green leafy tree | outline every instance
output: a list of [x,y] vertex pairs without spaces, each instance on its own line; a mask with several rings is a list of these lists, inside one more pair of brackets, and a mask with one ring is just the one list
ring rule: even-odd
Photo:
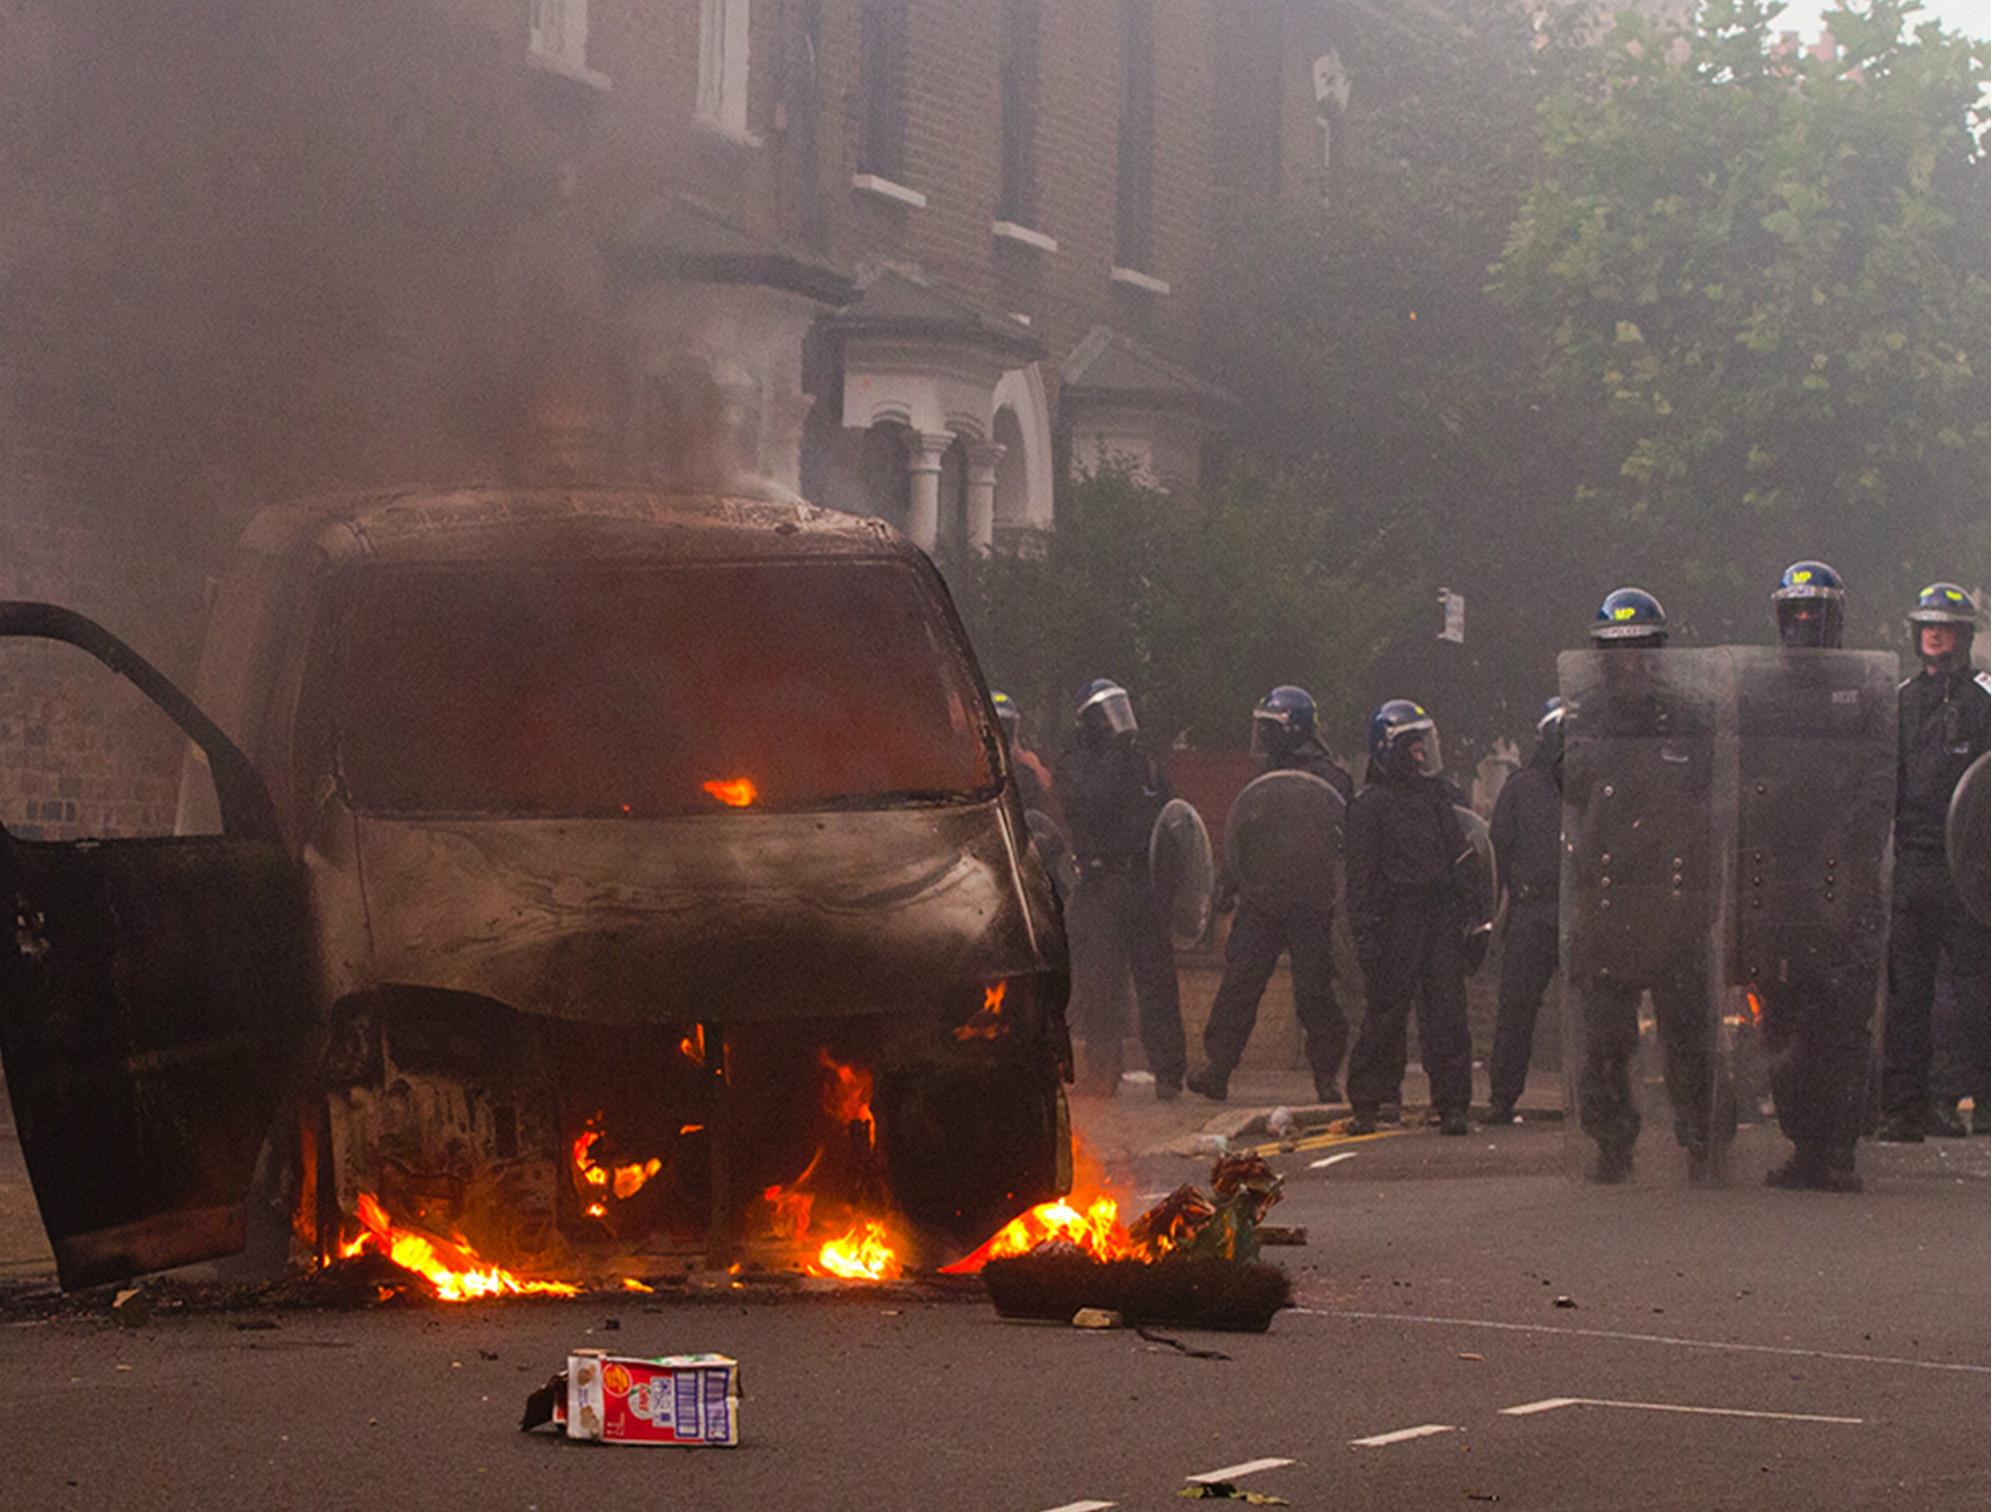
[[1763,636],[1765,588],[1788,559],[1824,555],[1851,579],[1856,637],[1876,635],[1922,579],[1980,572],[1987,556],[1988,245],[1986,47],[1914,20],[1914,0],[1880,0],[1827,13],[1837,57],[1793,56],[1774,35],[1779,6],[1760,0],[1706,0],[1686,32],[1665,36],[1629,13],[1602,42],[1603,81],[1558,92],[1543,109],[1544,173],[1527,195],[1494,281],[1499,295],[1550,337],[1554,374],[1595,425],[1600,443],[1576,492],[1580,510],[1704,641]]
[[[1591,438],[1548,373],[1552,349],[1536,324],[1487,293],[1488,275],[1543,164],[1537,110],[1560,91],[1592,88],[1603,59],[1591,42],[1603,24],[1586,5],[1559,6],[1540,23],[1525,8],[1467,0],[1433,0],[1427,4],[1350,8],[1339,47],[1352,86],[1347,113],[1337,123],[1326,201],[1248,215],[1223,281],[1230,294],[1205,346],[1244,403],[1252,452],[1311,480],[1337,531],[1336,548],[1373,564],[1377,589],[1398,599],[1397,631],[1364,662],[1341,670],[1365,705],[1399,694],[1424,700],[1446,722],[1448,746],[1465,757],[1496,735],[1525,735],[1554,680],[1554,659],[1619,571],[1613,543],[1571,506]],[[1463,592],[1468,608],[1465,646],[1436,643],[1438,587]]]

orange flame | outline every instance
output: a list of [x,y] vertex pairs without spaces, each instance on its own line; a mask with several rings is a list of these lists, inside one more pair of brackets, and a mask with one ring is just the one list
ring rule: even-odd
[[875,1281],[896,1279],[902,1272],[902,1265],[883,1224],[874,1219],[861,1219],[845,1235],[823,1244],[814,1262],[804,1264],[809,1274],[852,1280]]
[[823,1106],[840,1127],[861,1121],[875,1135],[875,1122],[870,1105],[874,1079],[870,1071],[838,1062],[825,1049],[819,1051],[820,1063],[832,1073],[832,1081],[825,1091]]
[[[605,1167],[596,1161],[592,1152],[603,1136],[602,1124],[603,1114],[599,1110],[587,1123],[571,1145],[573,1167],[585,1193],[587,1189],[612,1192],[617,1201],[625,1201],[632,1197],[662,1170],[663,1162],[657,1157]],[[606,1204],[598,1198],[585,1204],[584,1212],[588,1217],[601,1218],[607,1215]]]
[[370,1251],[427,1278],[442,1301],[457,1302],[492,1296],[534,1294],[575,1296],[581,1288],[566,1282],[525,1280],[480,1258],[461,1234],[451,1239],[394,1224],[373,1193],[361,1193],[358,1200],[359,1235],[340,1245],[341,1258],[352,1258]]
[[751,779],[744,777],[726,779],[713,779],[702,784],[702,790],[727,807],[744,808],[752,805],[758,799],[758,789]]
[[979,1272],[988,1261],[1022,1255],[1045,1243],[1059,1241],[1075,1245],[1100,1262],[1121,1259],[1154,1260],[1171,1245],[1169,1239],[1159,1235],[1145,1242],[1137,1241],[1118,1218],[1125,1198],[1114,1189],[1100,1160],[1075,1138],[1073,1151],[1075,1180],[1073,1191],[1062,1199],[1037,1205],[1006,1224],[973,1252],[941,1269],[943,1274],[971,1274]]
[[985,987],[983,1007],[966,1022],[952,1030],[955,1040],[965,1042],[975,1039],[995,1039],[1010,1027],[1001,1017],[1007,992],[1007,981],[999,980]]
[[706,1050],[706,1038],[703,1024],[699,1024],[679,1042],[679,1053],[695,1064],[703,1066],[705,1062]]

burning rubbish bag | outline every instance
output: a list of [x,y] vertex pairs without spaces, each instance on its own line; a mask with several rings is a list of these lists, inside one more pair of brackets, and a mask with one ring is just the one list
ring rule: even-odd
[[952,1270],[979,1269],[996,1309],[1002,1316],[1065,1321],[1086,1307],[1118,1313],[1128,1322],[1246,1331],[1265,1331],[1277,1311],[1292,1303],[1291,1283],[1283,1269],[1258,1261],[1258,1224],[1281,1196],[1282,1178],[1258,1155],[1225,1155],[1212,1168],[1210,1195],[1186,1183],[1123,1229],[1112,1198],[1096,1199],[1084,1217],[1068,1209],[1075,1222],[1054,1221],[1044,1238],[1025,1247],[1004,1244],[1011,1231],[1047,1209],[1035,1210]]
[[570,1439],[626,1445],[663,1445],[687,1447],[733,1447],[739,1444],[739,1405],[742,1394],[737,1360],[713,1353],[648,1358],[610,1355],[599,1350],[575,1350],[569,1354],[567,1368],[529,1397],[519,1427],[526,1433],[550,1424]]

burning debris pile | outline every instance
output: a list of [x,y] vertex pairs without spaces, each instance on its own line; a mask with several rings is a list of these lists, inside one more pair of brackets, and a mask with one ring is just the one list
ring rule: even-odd
[[1258,1262],[1258,1225],[1280,1196],[1282,1180],[1261,1156],[1226,1155],[1213,1168],[1209,1195],[1188,1182],[1123,1227],[1117,1198],[1104,1193],[1088,1201],[1083,1211],[1068,1200],[1039,1207],[1008,1225],[978,1251],[945,1269],[955,1273],[979,1271],[997,1308],[1004,1316],[1064,1321],[1084,1307],[1114,1312],[1130,1323],[1161,1323],[1263,1332],[1279,1309],[1291,1303],[1291,1286],[1284,1270]]
[[[569,1282],[524,1279],[482,1258],[462,1235],[447,1239],[419,1229],[396,1225],[372,1193],[361,1193],[358,1206],[359,1234],[339,1245],[339,1262],[360,1262],[367,1275],[373,1278],[380,1301],[404,1293],[419,1280],[438,1301],[457,1302],[497,1296],[536,1295],[575,1296],[582,1288]],[[382,1260],[400,1269],[401,1277],[367,1262]]]

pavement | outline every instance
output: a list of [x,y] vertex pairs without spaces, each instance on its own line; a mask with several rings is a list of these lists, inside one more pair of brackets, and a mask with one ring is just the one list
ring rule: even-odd
[[[999,1321],[973,1285],[719,1289],[682,1300],[640,1296],[347,1312],[160,1310],[143,1327],[118,1328],[100,1295],[69,1314],[35,1305],[19,1272],[0,1285],[0,1418],[8,1425],[0,1504],[29,1508],[566,1507],[1081,1510],[1173,1508],[1192,1477],[1212,1473],[1299,1507],[1712,1508],[1962,1508],[1988,1505],[1988,1141],[1861,1149],[1869,1191],[1853,1198],[1769,1191],[1756,1174],[1779,1145],[1761,1126],[1745,1129],[1726,1188],[1688,1187],[1676,1151],[1649,1129],[1634,1185],[1602,1189],[1571,1180],[1565,1126],[1537,1121],[1451,1140],[1417,1125],[1357,1141],[1325,1131],[1272,1158],[1288,1184],[1275,1221],[1307,1229],[1306,1245],[1266,1252],[1293,1276],[1298,1304],[1262,1335],[1085,1330]],[[643,1355],[716,1349],[743,1361],[743,1445],[729,1451],[616,1450],[516,1432],[521,1404],[576,1345]],[[1133,1097],[1096,1109],[1095,1134],[1237,1113]],[[1199,1177],[1201,1162],[1165,1152],[1135,1156],[1122,1173],[1137,1196]],[[0,1194],[17,1180],[0,1145]],[[1185,1356],[1168,1338],[1225,1358]]]

